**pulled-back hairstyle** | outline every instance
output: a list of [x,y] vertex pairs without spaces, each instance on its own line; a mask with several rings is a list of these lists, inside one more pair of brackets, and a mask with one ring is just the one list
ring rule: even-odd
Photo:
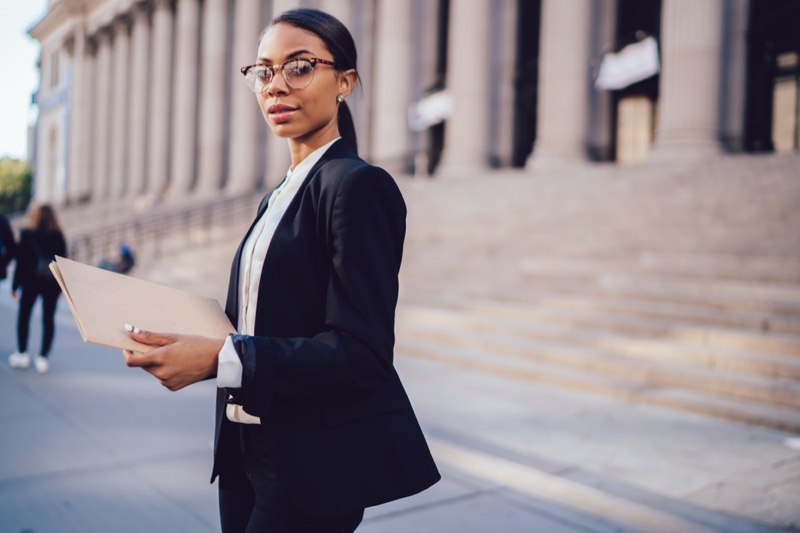
[[54,231],[61,231],[53,208],[48,204],[32,204],[28,213],[31,228],[35,231],[51,232]]
[[[283,23],[311,32],[320,38],[333,56],[337,71],[341,72],[351,69],[357,70],[357,53],[355,43],[348,29],[336,18],[329,14],[319,10],[307,8],[299,8],[284,12],[276,17],[271,21],[270,26]],[[337,122],[340,135],[357,154],[358,148],[355,128],[352,116],[346,102],[339,103]],[[357,81],[360,85],[360,76]]]

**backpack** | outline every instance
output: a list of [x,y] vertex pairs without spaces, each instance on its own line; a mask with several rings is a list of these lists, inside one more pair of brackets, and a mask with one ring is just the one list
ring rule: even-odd
[[54,254],[43,254],[34,237],[32,237],[31,242],[35,253],[36,259],[34,270],[34,276],[37,282],[43,284],[51,284],[56,281],[50,269],[50,263],[55,260]]

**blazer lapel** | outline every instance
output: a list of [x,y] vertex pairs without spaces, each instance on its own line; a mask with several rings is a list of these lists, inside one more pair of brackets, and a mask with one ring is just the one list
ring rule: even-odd
[[256,224],[266,211],[270,197],[274,194],[274,189],[266,195],[259,206],[257,214],[240,243],[234,256],[231,267],[231,273],[229,281],[228,295],[226,301],[226,313],[236,329],[238,330],[238,315],[239,305],[238,300],[239,296],[240,274],[241,257],[243,252],[243,247],[253,230]]

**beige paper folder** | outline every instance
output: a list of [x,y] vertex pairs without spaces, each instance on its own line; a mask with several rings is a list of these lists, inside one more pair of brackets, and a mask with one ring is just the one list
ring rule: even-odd
[[70,306],[84,341],[124,349],[143,352],[153,348],[132,340],[123,325],[129,324],[146,331],[185,334],[222,338],[235,331],[217,300],[155,283],[108,271],[57,256],[50,266]]

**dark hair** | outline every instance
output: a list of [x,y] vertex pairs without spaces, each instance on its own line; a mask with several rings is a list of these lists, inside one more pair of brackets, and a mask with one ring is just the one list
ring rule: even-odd
[[31,228],[35,231],[44,231],[46,232],[61,231],[53,208],[48,204],[34,204],[36,203],[30,205],[29,213],[29,217]]
[[[319,10],[307,8],[299,8],[284,12],[276,17],[271,21],[270,26],[282,23],[288,24],[315,34],[321,39],[331,53],[336,64],[336,69],[341,72],[351,69],[357,70],[357,53],[354,41],[349,31],[338,19],[329,14]],[[337,123],[340,135],[350,146],[358,154],[358,149],[355,126],[347,102],[340,102],[338,109]],[[357,81],[360,85],[360,77]]]

